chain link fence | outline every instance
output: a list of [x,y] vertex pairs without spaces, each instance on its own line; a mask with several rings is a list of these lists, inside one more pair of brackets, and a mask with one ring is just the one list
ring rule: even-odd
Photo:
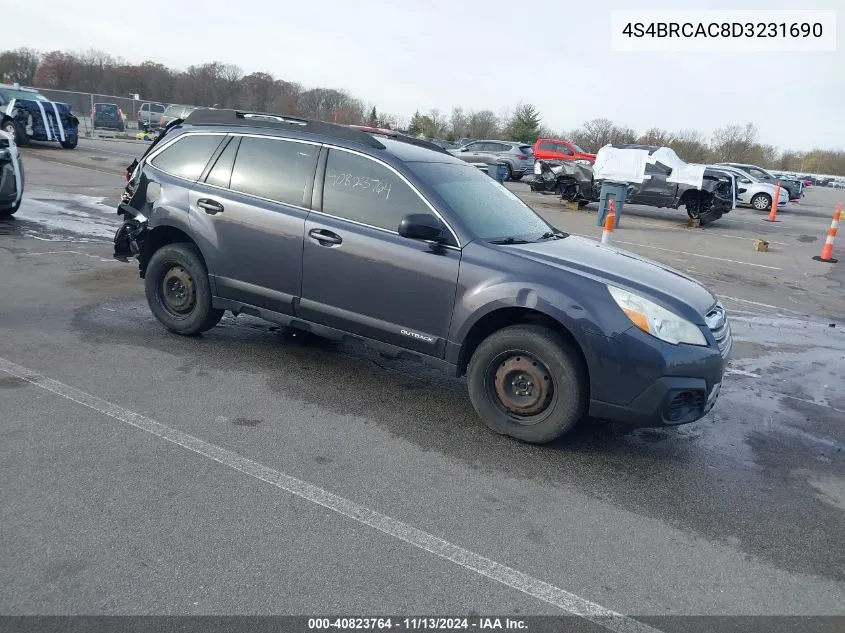
[[[145,125],[151,123],[155,126],[159,124],[162,108],[150,107],[161,105],[165,107],[170,104],[166,102],[136,99],[132,96],[119,96],[50,89],[37,89],[40,93],[50,100],[69,104],[80,121],[80,135],[92,138],[119,137],[134,137],[140,131],[144,129]],[[95,107],[107,115],[95,118]],[[112,105],[117,107],[118,112],[116,117]],[[104,106],[97,106],[97,104],[111,104]]]

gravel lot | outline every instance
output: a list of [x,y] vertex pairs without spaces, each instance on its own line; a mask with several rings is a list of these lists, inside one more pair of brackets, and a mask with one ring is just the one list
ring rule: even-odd
[[[463,382],[368,350],[290,334],[251,317],[226,317],[219,327],[194,340],[171,336],[153,320],[135,266],[110,257],[124,166],[145,147],[137,142],[83,140],[75,152],[38,146],[23,150],[29,189],[17,217],[0,223],[0,478],[0,614],[548,614],[604,609],[637,618],[672,615],[845,615],[845,382],[845,264],[816,263],[840,191],[812,187],[771,225],[760,212],[739,208],[703,230],[687,228],[685,211],[628,206],[613,237],[615,244],[693,274],[722,297],[732,319],[736,343],[720,401],[702,422],[670,430],[629,430],[593,419],[564,442],[544,447],[521,444],[489,433],[472,411]],[[520,182],[508,186],[562,230],[598,238],[595,205],[572,212]],[[770,241],[769,253],[752,248],[758,237]],[[540,596],[535,580],[556,590]]]

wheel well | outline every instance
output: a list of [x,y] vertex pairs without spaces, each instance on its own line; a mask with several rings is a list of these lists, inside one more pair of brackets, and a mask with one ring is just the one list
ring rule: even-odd
[[161,226],[155,228],[148,232],[144,239],[138,258],[141,278],[145,276],[146,269],[150,259],[155,252],[162,247],[168,244],[182,242],[190,243],[196,246],[196,243],[184,232],[177,228],[169,226]]
[[583,350],[571,332],[558,321],[544,313],[528,308],[510,307],[496,310],[486,315],[473,325],[463,342],[459,356],[458,365],[458,375],[464,375],[470,360],[475,350],[482,341],[495,332],[511,325],[531,324],[546,327],[555,332],[567,341],[573,348],[579,356],[588,379],[587,384],[589,384],[589,370]]

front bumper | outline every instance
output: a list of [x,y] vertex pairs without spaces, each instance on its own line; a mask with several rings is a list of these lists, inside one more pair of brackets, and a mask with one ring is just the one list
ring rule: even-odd
[[688,345],[671,345],[634,328],[612,339],[606,350],[612,357],[603,359],[599,368],[590,367],[591,385],[590,416],[639,427],[656,427],[686,424],[699,420],[712,410],[718,399],[731,347],[730,331],[728,326],[720,346],[714,339],[708,347]]

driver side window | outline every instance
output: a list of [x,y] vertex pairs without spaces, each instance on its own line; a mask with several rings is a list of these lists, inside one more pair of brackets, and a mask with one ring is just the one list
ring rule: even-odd
[[431,210],[415,191],[394,172],[383,165],[369,158],[341,150],[331,149],[328,155],[324,183],[322,211],[335,217],[398,233],[399,224],[405,215],[417,213],[431,214]]

